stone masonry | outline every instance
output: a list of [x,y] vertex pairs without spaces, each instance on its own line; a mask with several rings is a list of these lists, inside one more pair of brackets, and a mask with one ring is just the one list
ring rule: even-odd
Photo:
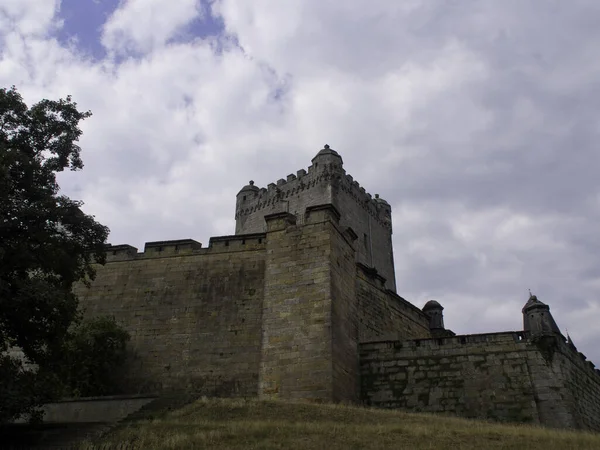
[[344,170],[341,156],[326,145],[313,159],[310,167],[260,189],[251,182],[242,188],[236,198],[236,235],[212,237],[207,247],[191,239],[146,243],[142,253],[130,245],[108,246],[108,263],[97,268],[97,276],[89,288],[79,284],[75,289],[86,316],[111,315],[131,333],[130,352],[120,391],[128,394],[177,391],[198,395],[358,403],[385,408],[396,408],[600,431],[600,372],[577,351],[570,338],[563,337],[547,306],[532,295],[523,309],[523,331],[459,336],[444,328],[442,305],[432,299],[419,309],[396,293],[392,246],[391,207],[385,200],[367,193]]

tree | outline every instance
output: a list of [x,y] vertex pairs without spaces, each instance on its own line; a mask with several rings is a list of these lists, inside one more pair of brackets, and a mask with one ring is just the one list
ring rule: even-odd
[[[81,211],[81,203],[60,194],[56,174],[66,169],[78,170],[83,168],[78,140],[82,133],[78,123],[91,116],[91,112],[80,112],[70,97],[56,101],[44,100],[28,108],[14,86],[10,89],[0,89],[0,356],[0,374],[4,375],[0,382],[0,423],[29,410],[59,393],[53,391],[54,374],[47,369],[65,347],[70,326],[79,319],[78,302],[72,291],[73,283],[93,279],[95,275],[93,263],[105,263],[105,244],[109,230]],[[16,359],[6,356],[8,348],[19,347],[28,360],[40,367],[36,377],[26,372]]]
[[69,333],[64,350],[54,361],[55,373],[59,374],[61,381],[66,384],[69,395],[76,397],[81,396],[92,396],[109,395],[122,392],[116,391],[122,373],[118,370],[124,363],[127,357],[126,345],[130,338],[129,334],[117,324],[114,318],[108,317],[97,317],[78,322]]

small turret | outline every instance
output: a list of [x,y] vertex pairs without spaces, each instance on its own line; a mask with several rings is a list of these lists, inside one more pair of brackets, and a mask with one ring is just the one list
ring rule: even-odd
[[329,145],[326,144],[323,149],[319,151],[315,157],[311,161],[312,165],[311,167],[317,170],[323,170],[327,168],[332,169],[341,169],[343,165],[343,161],[341,157],[335,150],[331,149]]
[[254,185],[254,181],[250,180],[248,185],[244,186],[238,193],[236,197],[236,210],[239,210],[239,208],[243,207],[244,203],[252,199],[257,195],[259,191],[258,187]]
[[378,214],[381,220],[391,229],[391,207],[389,203],[384,199],[380,198],[379,194],[375,194],[374,202],[376,203],[377,207]]
[[555,334],[562,335],[557,325],[550,312],[549,306],[538,300],[537,296],[531,294],[531,291],[529,299],[522,310],[524,331],[531,333],[531,336],[547,334]]
[[444,309],[440,303],[434,300],[429,300],[424,306],[422,310],[428,316],[430,321],[429,326],[430,330],[444,330],[443,313],[443,309]]

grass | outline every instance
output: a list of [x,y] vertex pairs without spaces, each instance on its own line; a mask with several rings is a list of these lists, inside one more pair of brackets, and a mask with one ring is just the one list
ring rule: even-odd
[[600,434],[554,430],[522,425],[507,425],[441,416],[335,405],[324,405],[301,403],[263,402],[256,400],[242,400],[204,399],[154,419],[133,423],[114,431],[97,444],[84,444],[84,449],[186,449],[190,448],[219,450],[288,449],[300,450],[401,449],[421,450],[466,449],[564,450],[600,449]]

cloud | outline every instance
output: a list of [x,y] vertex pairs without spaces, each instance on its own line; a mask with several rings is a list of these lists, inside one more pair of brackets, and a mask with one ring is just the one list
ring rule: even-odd
[[111,15],[104,25],[101,41],[109,52],[119,54],[130,52],[146,53],[163,45],[185,26],[194,20],[200,15],[201,11],[198,0],[179,0],[174,2],[162,0],[125,0]]
[[[600,336],[595,324],[600,320],[600,235],[596,232],[600,214],[600,154],[597,150],[600,59],[598,55],[600,4],[591,0],[538,2],[517,0],[368,2],[346,1],[241,2],[224,0],[207,3],[130,0],[120,5],[103,26],[102,42],[108,50],[106,58],[92,61],[53,39],[56,5],[41,12],[30,8],[3,10],[2,43],[0,79],[3,85],[16,84],[29,102],[71,94],[83,109],[91,109],[95,115],[84,124],[83,148],[84,172],[60,176],[65,192],[86,202],[85,208],[112,229],[111,242],[142,246],[145,241],[191,237],[207,243],[209,236],[233,233],[235,193],[251,178],[261,187],[306,166],[325,142],[342,154],[346,168],[370,193],[379,193],[393,206],[394,248],[399,294],[421,307],[431,297],[445,305],[446,326],[460,333],[521,329],[521,310],[530,288],[549,304],[562,331],[567,329],[580,349],[598,363],[600,353],[593,344]],[[209,27],[220,19],[225,32],[211,37],[189,36],[192,20]]]
[[58,9],[58,0],[48,0],[41,2],[34,0],[3,0],[0,6],[0,30],[4,30],[3,35],[9,30],[28,37],[45,34],[52,30],[57,24],[53,23],[53,19]]

